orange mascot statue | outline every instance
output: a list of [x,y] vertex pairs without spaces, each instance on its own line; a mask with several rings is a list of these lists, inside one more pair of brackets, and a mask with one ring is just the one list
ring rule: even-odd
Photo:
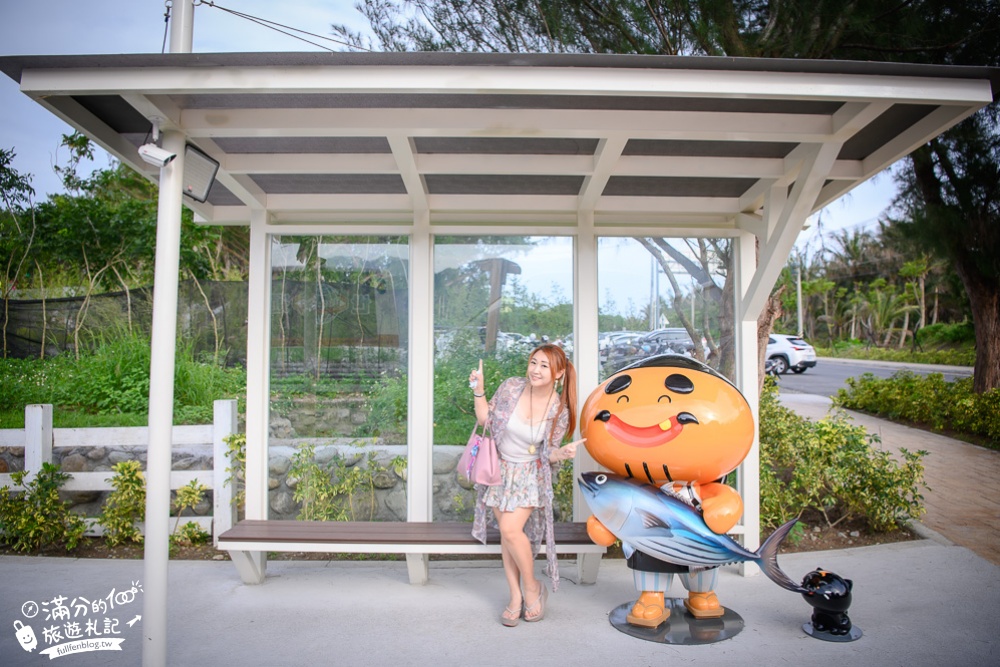
[[[581,429],[589,452],[599,464],[618,475],[671,492],[700,512],[708,529],[718,535],[726,534],[737,523],[743,512],[742,498],[723,479],[742,462],[751,449],[754,433],[754,422],[750,406],[735,386],[714,369],[688,357],[673,354],[648,357],[617,372],[591,392],[581,412]],[[683,604],[698,619],[722,617],[725,612],[715,593],[718,568],[689,568],[637,550],[627,558],[639,596],[627,615],[628,624],[655,628],[670,616],[664,597],[676,572],[689,594]],[[594,515],[588,521],[588,534],[595,543],[609,547],[617,537]]]

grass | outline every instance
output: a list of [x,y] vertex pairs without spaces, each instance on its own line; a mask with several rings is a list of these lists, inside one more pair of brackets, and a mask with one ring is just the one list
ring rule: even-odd
[[[52,404],[54,426],[60,428],[118,426],[142,426],[148,423],[150,348],[149,338],[138,335],[124,335],[101,342],[93,351],[82,353],[78,359],[69,353],[46,359],[0,359],[0,428],[24,428],[24,406],[32,404]],[[235,397],[245,403],[245,370],[223,368],[200,358],[186,342],[177,350],[174,395],[175,424],[207,424],[213,421],[213,400]]]

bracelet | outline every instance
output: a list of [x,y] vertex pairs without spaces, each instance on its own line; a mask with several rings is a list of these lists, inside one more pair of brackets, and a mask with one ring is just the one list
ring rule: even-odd
[[474,391],[473,393],[473,396],[477,398],[479,397],[483,397],[485,396],[485,392],[478,394],[477,395]]

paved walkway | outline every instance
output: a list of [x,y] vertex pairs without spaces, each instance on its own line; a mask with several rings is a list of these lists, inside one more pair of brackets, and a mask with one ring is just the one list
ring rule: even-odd
[[[739,665],[814,667],[978,667],[998,664],[997,619],[1000,614],[1000,568],[962,547],[923,539],[909,542],[834,551],[781,554],[779,564],[796,581],[818,566],[854,580],[851,620],[864,634],[859,641],[844,644],[814,640],[801,630],[812,610],[799,595],[783,590],[762,575],[741,577],[730,566],[721,570],[718,589],[722,603],[742,617],[746,627],[735,637],[710,645],[668,645],[631,638],[609,625],[609,611],[634,599],[632,576],[621,558],[603,561],[596,585],[580,586],[567,563],[559,591],[550,595],[543,622],[503,628],[498,617],[506,601],[506,585],[499,561],[432,562],[427,586],[409,585],[405,562],[283,561],[269,563],[267,582],[258,586],[242,585],[231,562],[171,561],[169,571],[167,665],[179,667],[240,665],[247,667],[388,665],[394,667],[665,666],[731,667]],[[82,624],[96,618],[101,639],[120,639],[120,651],[101,650],[58,656],[57,667],[121,667],[141,664],[142,622],[127,624],[141,613],[141,593],[132,598],[131,585],[143,578],[143,562],[0,556],[0,666],[39,667],[53,663],[39,651],[53,648],[45,633],[54,623],[45,619],[58,595]],[[38,647],[29,654],[18,645],[13,622],[27,622],[37,636]],[[78,598],[101,602],[109,597],[117,603],[99,613],[77,611]],[[28,600],[43,607],[28,619],[23,610]],[[670,625],[687,624],[686,613],[669,620]],[[698,632],[712,633],[712,623],[705,623]],[[675,581],[672,596],[684,592]]]
[[[901,425],[853,411],[844,411],[852,420],[880,438],[883,448],[893,452],[904,446],[911,451],[924,450],[928,452],[924,460],[927,489],[924,493],[926,513],[920,521],[923,525],[954,543],[965,547],[1000,566],[1000,452],[988,449],[929,432]],[[827,415],[832,401],[827,397],[782,391],[780,398],[782,403],[804,417],[817,420]]]

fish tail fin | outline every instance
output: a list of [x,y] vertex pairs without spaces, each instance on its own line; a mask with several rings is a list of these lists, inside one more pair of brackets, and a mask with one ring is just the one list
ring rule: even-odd
[[795,592],[805,592],[804,588],[790,579],[780,568],[777,562],[778,547],[799,520],[793,519],[775,530],[767,539],[757,552],[757,562],[766,576],[779,586],[787,590]]

